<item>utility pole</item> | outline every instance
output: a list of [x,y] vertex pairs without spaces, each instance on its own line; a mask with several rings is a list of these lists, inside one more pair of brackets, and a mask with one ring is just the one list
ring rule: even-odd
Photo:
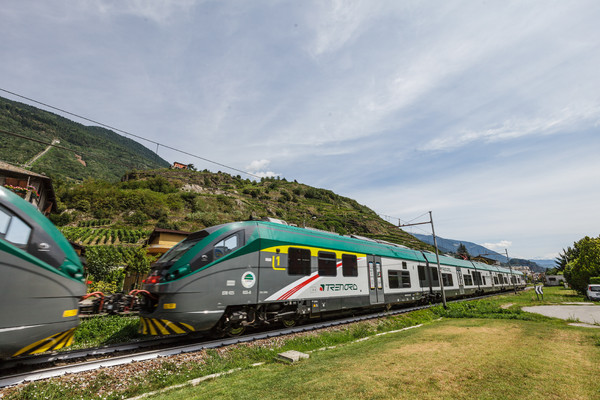
[[513,287],[515,295],[517,293],[516,284],[516,278],[513,274],[512,265],[511,267],[510,261],[507,250],[505,247],[505,251],[507,259],[507,263],[508,263],[511,275],[511,280],[513,280]]
[[432,230],[432,234],[436,253],[437,269],[438,279],[440,286],[442,297],[443,306],[445,309],[447,308],[445,292],[443,284],[442,276],[439,258],[439,253],[437,243],[432,215],[432,211],[429,211],[430,220],[429,222],[425,222],[409,224],[401,224],[399,223],[398,227],[403,227],[419,225],[426,224],[431,224]]

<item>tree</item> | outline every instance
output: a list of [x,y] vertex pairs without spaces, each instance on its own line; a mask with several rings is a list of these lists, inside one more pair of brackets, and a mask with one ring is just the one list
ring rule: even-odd
[[470,259],[470,255],[464,244],[460,243],[457,249],[457,251],[456,253],[458,257],[463,259],[468,260]]
[[575,254],[575,257],[569,256],[567,264],[564,270],[564,276],[568,283],[575,289],[581,293],[584,293],[591,277],[600,276],[600,238],[591,238],[587,236],[574,244],[573,251],[569,254]]
[[132,274],[136,274],[136,282],[139,276],[144,276],[148,274],[151,267],[151,263],[155,261],[157,257],[153,256],[147,254],[147,248],[143,247],[139,247],[131,250],[127,253],[125,257],[126,271]]
[[566,267],[569,261],[574,260],[576,259],[578,255],[576,250],[575,250],[569,246],[566,250],[563,247],[562,253],[559,253],[558,257],[555,258],[556,270],[559,271],[563,271]]
[[87,271],[92,279],[98,281],[105,281],[111,279],[111,272],[119,266],[122,260],[118,252],[111,246],[91,246],[86,249],[87,267]]

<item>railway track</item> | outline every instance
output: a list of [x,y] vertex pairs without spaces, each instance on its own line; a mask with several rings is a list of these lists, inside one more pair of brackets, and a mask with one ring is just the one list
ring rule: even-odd
[[[223,347],[241,343],[248,343],[254,341],[310,331],[378,318],[406,313],[429,308],[438,304],[431,304],[358,315],[336,319],[308,323],[293,327],[257,332],[233,338],[214,339],[182,337],[171,337],[97,348],[72,351],[22,358],[0,362],[0,388],[12,386],[25,382],[29,382],[51,378],[67,374],[79,373],[105,367],[109,367],[159,358]],[[455,302],[475,300],[508,293],[504,292],[450,301]]]

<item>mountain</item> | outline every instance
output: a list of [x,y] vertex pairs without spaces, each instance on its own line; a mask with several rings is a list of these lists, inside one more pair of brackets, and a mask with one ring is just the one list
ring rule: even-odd
[[[464,245],[471,256],[485,255],[485,257],[505,263],[507,260],[506,256],[488,249],[480,245],[471,242],[452,239],[447,239],[437,236],[436,237],[439,251],[445,253],[456,253],[460,244]],[[413,234],[413,236],[426,243],[433,245],[433,239],[432,235]]]
[[530,261],[534,262],[540,266],[547,269],[551,269],[556,267],[556,260],[552,259],[533,259]]
[[[456,253],[460,244],[464,245],[471,256],[483,255],[487,258],[506,263],[507,259],[506,255],[501,254],[471,242],[452,239],[447,239],[439,237],[436,237],[440,252],[449,253]],[[555,266],[553,260],[531,260],[516,258],[510,258],[510,264],[514,266],[528,266],[535,272],[544,272],[548,268],[552,268]],[[413,234],[413,236],[426,243],[433,245],[433,239],[431,235]],[[542,261],[543,265],[536,262],[538,261]]]
[[291,224],[348,235],[353,234],[400,244],[413,249],[433,250],[432,247],[380,218],[374,211],[352,199],[338,195],[331,191],[281,179],[264,178],[259,182],[220,172],[167,169],[130,171],[120,182],[111,183],[94,180],[87,180],[79,184],[66,184],[58,186],[56,193],[59,200],[59,213],[51,215],[51,220],[62,227],[63,231],[70,239],[86,245],[113,243],[115,236],[124,236],[122,230],[138,230],[149,231],[156,228],[193,231],[228,222],[269,217],[283,220]]
[[[56,178],[79,181],[89,178],[111,181],[117,181],[128,171],[134,169],[147,169],[168,167],[169,163],[141,144],[107,129],[94,126],[86,126],[55,114],[21,103],[0,97],[0,159],[9,163],[23,166],[27,165],[32,171]],[[51,142],[68,150],[52,147],[38,159],[32,162],[36,156],[41,154]]]

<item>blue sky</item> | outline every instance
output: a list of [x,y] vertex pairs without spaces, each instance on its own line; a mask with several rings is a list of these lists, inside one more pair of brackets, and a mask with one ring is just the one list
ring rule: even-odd
[[[600,151],[600,3],[596,1],[204,1],[37,1],[4,0],[0,12],[0,87],[116,127],[261,176],[277,175],[349,196],[382,214],[409,220],[432,210],[438,236],[475,242],[519,258],[550,258],[585,235],[599,236]],[[170,161],[180,161],[216,171],[222,168],[161,148],[158,154]],[[24,101],[1,91],[3,97]]]

